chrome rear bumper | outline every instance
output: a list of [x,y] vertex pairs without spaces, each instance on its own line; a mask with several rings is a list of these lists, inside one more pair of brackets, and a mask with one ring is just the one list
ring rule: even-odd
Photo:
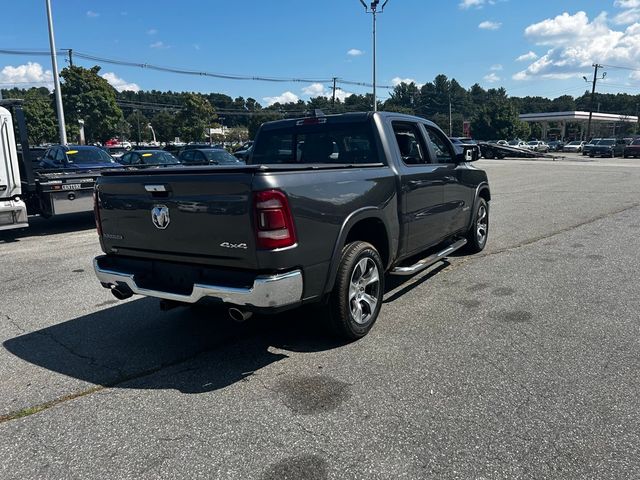
[[100,257],[95,257],[94,262],[94,269],[97,277],[102,284],[108,288],[125,285],[135,294],[154,297],[178,302],[195,303],[206,297],[218,299],[225,303],[241,306],[261,308],[276,308],[296,303],[301,301],[303,292],[303,279],[302,272],[298,270],[280,274],[268,275],[259,275],[254,279],[252,288],[242,288],[219,285],[194,284],[191,294],[185,295],[139,287],[136,282],[133,274],[100,267],[99,263]]

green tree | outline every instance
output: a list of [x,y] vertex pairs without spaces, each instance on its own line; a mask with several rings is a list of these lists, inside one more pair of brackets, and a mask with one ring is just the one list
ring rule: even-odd
[[82,119],[85,123],[85,136],[88,141],[105,141],[118,133],[118,127],[123,117],[122,112],[116,101],[116,91],[105,79],[99,76],[100,66],[95,66],[89,69],[77,66],[70,66],[62,70],[61,75],[64,81],[61,87],[66,121],[68,125],[68,130],[72,133],[78,131],[78,121]]
[[183,141],[202,141],[205,137],[205,130],[211,127],[216,117],[214,109],[208,100],[200,94],[192,93],[187,93],[184,97],[184,101],[183,108],[176,117],[177,128],[179,135]]
[[57,135],[57,128],[56,115],[52,107],[48,89],[42,89],[32,88],[27,91],[24,97],[24,102],[23,106],[26,118],[29,141],[31,145],[36,145],[46,142],[55,142]]
[[165,111],[161,111],[152,118],[151,123],[155,131],[157,140],[163,142],[173,141],[177,135],[175,121],[175,115]]
[[148,127],[149,119],[138,110],[133,110],[126,120],[130,128],[130,138],[137,142],[146,142],[152,140],[152,135]]

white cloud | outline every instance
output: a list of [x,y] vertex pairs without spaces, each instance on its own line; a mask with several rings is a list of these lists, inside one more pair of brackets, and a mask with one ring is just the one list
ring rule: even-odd
[[276,103],[282,103],[280,104],[294,102],[297,102],[300,98],[292,92],[287,91],[280,94],[282,95],[271,97],[263,97],[263,99],[267,104],[268,107]]
[[99,16],[100,14],[91,10],[89,10],[86,12],[86,16],[92,18],[100,17]]
[[626,10],[620,13],[614,17],[613,22],[620,25],[625,25],[635,23],[640,20],[640,8],[634,8],[632,9]]
[[154,28],[152,28],[146,31],[148,32],[145,32],[149,35],[154,35],[158,33],[158,30]]
[[157,41],[152,43],[148,46],[151,48],[158,49],[162,49],[169,48],[169,46],[164,44],[165,43],[161,41]]
[[310,85],[301,89],[303,93],[312,97],[322,96],[325,92],[325,88],[323,84],[319,83],[314,83]]
[[199,44],[193,44],[193,48],[196,50],[200,50],[200,48],[201,48]]
[[496,30],[500,28],[502,24],[501,22],[486,21],[482,21],[478,26],[478,28],[488,30]]
[[515,60],[519,62],[522,61],[526,61],[535,60],[539,57],[538,56],[535,52],[531,51],[528,52],[528,53],[518,56]]
[[495,83],[501,80],[501,78],[493,72],[486,75],[483,78],[486,82],[491,83]]
[[[333,93],[331,88],[327,87],[320,83],[314,83],[302,88],[302,92],[312,98],[317,97],[321,97],[332,98]],[[353,93],[345,91],[338,87],[336,90],[336,98],[343,101]]]
[[364,51],[357,49],[353,48],[347,51],[347,55],[352,56],[360,56],[364,54]]
[[492,71],[499,71],[503,70],[503,65],[499,64],[495,64],[490,67],[491,72]]
[[[640,24],[636,23],[623,30],[616,30],[611,28],[605,11],[591,21],[585,12],[581,11],[573,15],[565,13],[528,26],[525,30],[525,37],[535,44],[549,47],[548,52],[512,77],[517,80],[536,78],[552,78],[561,79],[581,76],[592,71],[591,66],[593,62],[623,65],[636,65],[640,63]],[[628,6],[635,3],[627,2]]]
[[615,6],[621,8],[625,9],[626,8],[636,8],[640,7],[640,0],[616,0],[614,3]]
[[485,0],[462,0],[459,5],[459,8],[464,9],[477,8],[481,8],[485,4]]
[[416,83],[417,84],[416,80],[412,78],[408,78],[394,77],[391,81],[393,86],[397,86],[401,84],[402,83],[408,84],[412,83]]
[[42,86],[51,87],[53,80],[52,72],[44,69],[39,63],[29,62],[26,64],[16,66],[6,65],[0,72],[0,83],[11,86],[12,85],[25,87],[38,86]]
[[119,77],[113,72],[108,72],[101,75],[101,77],[107,80],[109,84],[113,86],[117,91],[121,92],[127,90],[136,92],[140,90],[139,84],[127,82],[123,79]]

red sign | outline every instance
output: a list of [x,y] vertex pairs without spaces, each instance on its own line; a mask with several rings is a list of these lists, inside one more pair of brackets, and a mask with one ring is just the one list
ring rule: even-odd
[[463,136],[466,137],[471,137],[471,133],[470,122],[468,121],[463,121]]

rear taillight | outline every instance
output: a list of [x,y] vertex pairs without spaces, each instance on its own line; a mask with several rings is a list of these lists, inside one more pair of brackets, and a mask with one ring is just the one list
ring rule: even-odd
[[257,247],[260,249],[273,249],[287,247],[296,244],[296,235],[288,200],[286,196],[283,192],[276,190],[268,190],[264,191],[256,192],[254,196],[255,221],[256,229]]
[[101,217],[100,219],[99,200],[98,193],[95,189],[93,193],[94,205],[94,213],[96,226],[98,235],[102,237]]

